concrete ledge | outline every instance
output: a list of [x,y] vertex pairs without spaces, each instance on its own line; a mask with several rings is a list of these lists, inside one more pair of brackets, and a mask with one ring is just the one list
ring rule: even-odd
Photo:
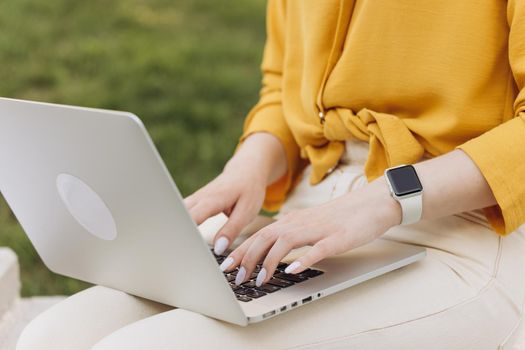
[[24,327],[34,318],[39,314],[54,304],[65,298],[61,296],[55,297],[38,297],[23,299],[19,298],[20,285],[18,260],[16,255],[10,248],[0,247],[0,349],[5,350],[10,350],[15,349],[17,339]]
[[8,248],[0,247],[0,320],[3,314],[7,312],[18,297],[20,288],[19,271],[18,259],[14,252]]
[[0,349],[10,349],[7,345],[8,337],[11,328],[14,323],[12,319],[12,310],[14,309],[17,302],[20,288],[19,271],[18,261],[17,257],[13,251],[4,247],[0,247]]

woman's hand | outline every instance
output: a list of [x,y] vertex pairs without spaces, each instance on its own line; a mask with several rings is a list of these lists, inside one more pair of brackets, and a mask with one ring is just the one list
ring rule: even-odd
[[216,254],[222,254],[235,239],[243,228],[254,219],[260,210],[264,199],[266,187],[276,180],[286,172],[286,157],[282,146],[277,138],[269,134],[263,133],[257,133],[248,137],[226,166],[221,174],[208,184],[185,199],[185,203],[194,221],[199,225],[211,216],[223,212],[229,217],[227,222],[216,235],[214,241],[214,250]]
[[256,285],[260,286],[271,278],[279,262],[293,249],[308,245],[313,246],[305,255],[295,261],[287,267],[285,273],[300,273],[315,263],[327,257],[343,253],[376,239],[401,221],[401,210],[398,203],[391,197],[385,181],[381,178],[358,190],[352,192],[322,205],[296,211],[286,215],[281,219],[257,232],[231,253],[221,266],[222,270],[230,270],[240,265],[235,284],[240,284],[246,280],[246,276],[250,276],[257,263],[263,260],[263,265],[257,277]]
[[[285,273],[299,273],[325,257],[342,253],[371,241],[380,236],[390,228],[401,223],[401,208],[391,196],[383,176],[364,187],[322,205],[293,212],[254,234],[235,250],[221,263],[221,269],[228,271],[240,265],[236,280],[237,285],[246,280],[246,276],[250,276],[256,264],[263,260],[263,267],[257,277],[256,285],[260,285],[270,279],[280,261],[293,249],[308,245],[313,246],[306,254],[288,266]],[[461,150],[455,150],[446,154],[415,164],[420,179],[424,188],[423,205],[423,219],[429,220],[475,209],[496,205],[496,200],[485,178],[470,157]],[[454,176],[450,176],[450,169],[454,169]]]

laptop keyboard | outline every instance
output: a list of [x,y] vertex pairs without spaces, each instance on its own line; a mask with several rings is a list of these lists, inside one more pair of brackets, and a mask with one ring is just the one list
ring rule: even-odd
[[[254,271],[244,283],[238,286],[234,283],[238,269],[228,272],[224,272],[225,277],[236,296],[239,301],[248,302],[266,295],[305,281],[323,274],[323,271],[312,269],[308,269],[298,274],[286,274],[284,271],[288,265],[288,264],[280,262],[272,278],[266,283],[257,288],[255,284],[257,274],[262,267],[262,264],[257,264]],[[225,255],[214,255],[218,264],[221,264],[227,256]]]

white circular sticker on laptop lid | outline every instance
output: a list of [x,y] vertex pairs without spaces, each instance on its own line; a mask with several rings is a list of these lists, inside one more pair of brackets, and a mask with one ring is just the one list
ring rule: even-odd
[[78,178],[69,174],[62,173],[57,176],[56,183],[59,195],[68,210],[78,223],[91,234],[103,240],[114,240],[117,235],[116,225],[113,217],[110,211],[99,195],[89,186],[84,182]]

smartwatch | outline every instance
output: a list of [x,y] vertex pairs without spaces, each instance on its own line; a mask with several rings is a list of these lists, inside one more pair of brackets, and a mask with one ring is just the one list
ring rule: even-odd
[[423,188],[416,171],[412,165],[401,165],[385,170],[385,178],[388,184],[392,197],[401,205],[402,215],[401,225],[405,225],[414,223],[420,220],[422,215],[422,202]]

